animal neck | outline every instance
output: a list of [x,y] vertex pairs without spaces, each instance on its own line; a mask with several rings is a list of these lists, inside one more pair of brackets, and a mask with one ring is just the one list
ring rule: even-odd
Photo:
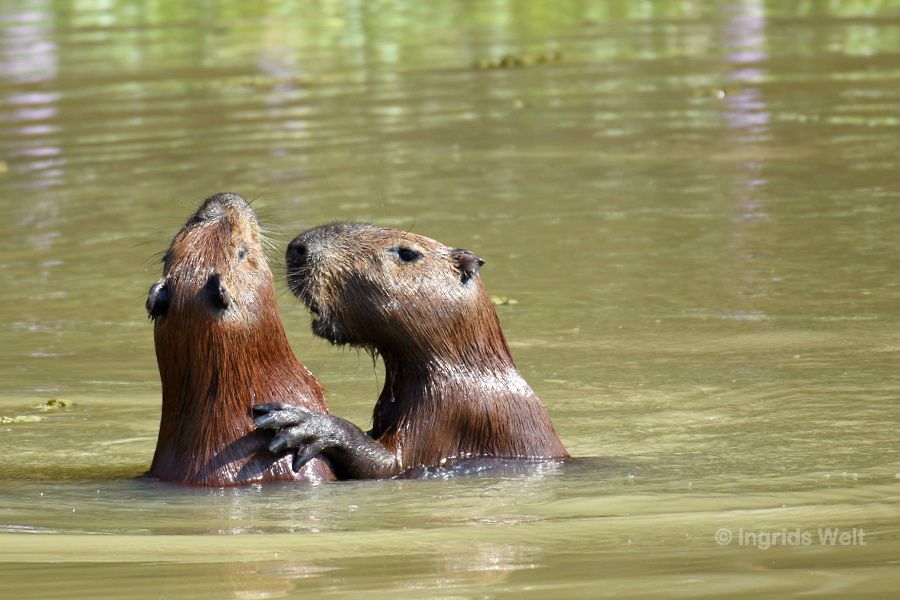
[[534,395],[521,376],[513,360],[493,306],[488,302],[485,309],[474,315],[462,314],[444,325],[439,335],[429,331],[417,335],[398,335],[399,343],[381,346],[376,349],[383,358],[385,366],[385,385],[376,406],[374,423],[376,431],[389,431],[408,418],[409,413],[427,405],[437,410],[437,404],[444,406],[452,402],[463,402],[474,395],[480,396],[493,395],[508,396],[510,391],[528,395]]
[[229,475],[229,470],[237,469],[260,444],[253,430],[251,408],[253,404],[269,402],[291,402],[303,398],[319,402],[323,408],[321,387],[305,367],[297,361],[290,349],[282,328],[269,323],[258,323],[252,331],[217,322],[201,326],[186,319],[183,323],[170,322],[157,332],[156,349],[162,384],[163,403],[158,442],[151,471],[168,479],[197,481]]
[[533,398],[535,394],[524,380],[512,361],[491,361],[484,364],[457,362],[447,362],[437,359],[413,362],[384,356],[385,368],[385,383],[375,409],[375,430],[382,432],[392,430],[418,412],[448,410],[455,406],[491,399],[513,404],[518,399]]
[[463,339],[455,337],[456,346],[450,352],[448,346],[439,344],[435,352],[384,353],[385,385],[374,410],[372,435],[395,453],[403,468],[438,465],[447,459],[477,456],[503,458],[555,458],[568,456],[554,431],[543,405],[516,368],[498,324],[495,329],[482,329],[479,335]]

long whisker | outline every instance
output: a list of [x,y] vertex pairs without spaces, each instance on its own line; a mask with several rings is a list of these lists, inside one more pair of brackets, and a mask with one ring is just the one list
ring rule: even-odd
[[146,272],[155,267],[163,262],[165,257],[167,253],[167,250],[161,250],[154,253],[144,260],[143,265],[143,271]]

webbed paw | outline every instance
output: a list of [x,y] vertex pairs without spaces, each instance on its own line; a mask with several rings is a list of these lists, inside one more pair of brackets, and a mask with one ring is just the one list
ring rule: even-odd
[[321,453],[334,443],[333,417],[325,414],[316,413],[297,405],[282,403],[267,403],[253,406],[253,412],[258,415],[253,422],[257,428],[275,430],[275,438],[267,445],[270,452],[277,455],[289,451],[293,453],[292,469],[297,471],[316,455]]

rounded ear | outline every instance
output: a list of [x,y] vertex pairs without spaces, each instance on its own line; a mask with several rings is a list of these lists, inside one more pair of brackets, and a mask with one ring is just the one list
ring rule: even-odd
[[151,286],[145,305],[149,319],[154,320],[158,317],[166,314],[169,304],[169,293],[166,284],[162,281],[158,281]]
[[470,251],[462,248],[455,248],[451,250],[451,256],[455,264],[461,275],[461,283],[465,284],[477,274],[481,266],[485,264],[485,261]]

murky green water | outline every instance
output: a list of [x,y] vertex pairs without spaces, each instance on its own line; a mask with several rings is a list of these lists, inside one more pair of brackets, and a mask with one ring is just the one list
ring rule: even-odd
[[[0,416],[42,419],[0,424],[0,594],[4,597],[263,597],[389,593],[397,597],[755,597],[762,593],[885,598],[900,584],[900,450],[897,443],[900,347],[900,7],[897,2],[380,2],[310,3],[50,1],[8,1],[0,11]],[[499,310],[516,358],[577,461],[530,471],[459,479],[197,490],[132,479],[150,464],[158,422],[158,378],[143,301],[160,268],[153,258],[203,197],[225,189],[246,195],[282,244],[301,228],[332,220],[367,220],[415,231],[477,252],[489,261],[482,273],[490,292],[519,301]],[[281,285],[281,309],[296,352],[325,382],[332,411],[366,424],[380,376],[367,356],[330,347],[309,333],[308,315]],[[515,68],[487,68],[506,54],[532,58],[560,51],[563,61]],[[820,543],[819,528],[864,531],[845,545]],[[76,405],[45,413],[32,408],[55,397]]]

